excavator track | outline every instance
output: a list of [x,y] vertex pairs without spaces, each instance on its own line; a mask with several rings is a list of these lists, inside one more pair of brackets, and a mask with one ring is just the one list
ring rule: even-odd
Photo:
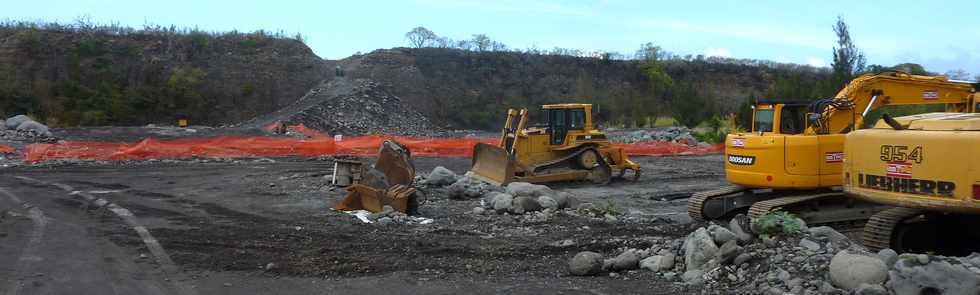
[[874,215],[865,225],[863,235],[863,244],[871,250],[876,251],[887,248],[891,248],[892,239],[895,228],[898,224],[907,219],[923,213],[923,210],[907,208],[897,207],[882,211]]
[[695,221],[702,222],[708,220],[703,213],[704,206],[707,201],[715,197],[719,197],[731,194],[742,192],[748,189],[748,188],[735,185],[726,186],[713,190],[694,193],[688,200],[688,212],[690,217]]
[[766,200],[755,203],[749,208],[749,217],[753,219],[761,217],[777,209],[788,206],[831,196],[842,196],[843,193],[836,192],[834,193],[823,193],[795,196],[783,197]]

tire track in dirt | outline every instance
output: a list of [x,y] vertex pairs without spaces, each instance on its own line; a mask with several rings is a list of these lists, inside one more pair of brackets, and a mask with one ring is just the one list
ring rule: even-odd
[[31,220],[33,224],[29,239],[22,251],[22,253],[18,259],[18,263],[15,269],[16,276],[9,278],[10,287],[4,294],[11,295],[18,295],[22,286],[22,282],[19,278],[26,272],[32,262],[40,260],[37,251],[38,246],[42,242],[47,221],[43,211],[31,204],[22,200],[11,192],[1,187],[0,188],[0,193],[6,196],[12,201],[22,206],[28,212],[28,216]]
[[[121,219],[137,233],[147,248],[155,258],[157,262],[167,275],[176,275],[180,273],[180,270],[158,241],[151,234],[147,228],[139,223],[135,216],[131,211],[116,204],[82,191],[76,190],[70,185],[58,183],[51,183],[23,176],[17,176],[16,178],[28,183],[53,186],[66,191],[71,196],[80,197],[97,208],[105,208],[112,212]],[[186,295],[193,295],[198,294],[194,290],[175,281],[171,281],[179,294]]]

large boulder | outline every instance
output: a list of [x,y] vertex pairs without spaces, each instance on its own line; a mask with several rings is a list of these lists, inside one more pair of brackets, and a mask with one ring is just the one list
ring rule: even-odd
[[742,248],[737,244],[737,240],[733,239],[729,240],[722,245],[717,252],[716,257],[716,261],[723,264],[727,264],[731,262],[742,252]]
[[26,121],[21,123],[21,124],[17,126],[16,130],[21,131],[34,133],[35,135],[46,136],[51,136],[51,132],[50,132],[48,127],[42,124],[35,121]]
[[830,277],[836,286],[852,291],[856,290],[863,284],[868,284],[872,285],[884,283],[888,276],[888,269],[884,262],[879,259],[874,255],[861,253],[851,253],[848,249],[837,253],[831,260],[829,267],[829,271]]
[[602,270],[603,260],[602,255],[594,252],[585,251],[577,254],[569,261],[569,271],[572,275],[581,276],[586,276],[598,274]]
[[753,240],[754,236],[746,230],[749,223],[748,217],[742,214],[737,214],[729,223],[729,229],[735,236],[739,243],[744,245],[749,244]]
[[490,203],[492,209],[499,213],[511,212],[513,205],[513,196],[505,193],[492,192],[487,196],[491,199]]
[[505,189],[507,193],[512,195],[516,197],[527,197],[536,198],[542,196],[554,196],[557,194],[548,187],[543,185],[539,185],[523,182],[512,182],[507,185]]
[[22,123],[28,121],[34,121],[31,118],[24,115],[16,115],[5,120],[5,125],[6,129],[15,129]]
[[708,227],[708,230],[712,238],[716,245],[722,245],[729,241],[736,239],[736,235],[729,230],[723,227],[713,224]]
[[827,226],[819,226],[817,227],[809,228],[807,231],[814,237],[820,240],[829,241],[833,243],[837,243],[849,240],[846,236],[838,232],[832,228]]
[[715,258],[718,248],[710,235],[706,229],[702,227],[690,234],[686,237],[683,245],[685,258],[685,264],[688,270],[695,270],[699,269],[710,260]]
[[671,253],[668,253],[664,255],[656,255],[648,257],[640,261],[639,264],[640,267],[652,271],[656,272],[667,271],[673,269],[675,261],[675,255]]
[[541,211],[542,207],[535,198],[524,196],[518,196],[513,198],[513,203],[512,207],[511,212],[517,214],[523,214],[528,212],[532,212]]
[[634,251],[630,250],[627,250],[611,260],[610,269],[616,271],[626,270],[630,270],[638,268],[638,264],[640,260],[640,255]]
[[540,196],[537,200],[541,207],[545,209],[549,209],[556,210],[560,209],[558,202],[553,198],[549,196]]
[[490,184],[469,176],[463,176],[447,188],[447,193],[450,199],[472,199],[481,197],[493,190]]
[[928,262],[923,264],[914,255],[901,255],[889,274],[889,279],[886,285],[896,294],[902,295],[907,294],[977,294],[977,290],[980,290],[980,271],[977,266],[972,266],[964,259],[935,256],[931,257]]
[[425,181],[425,184],[440,186],[445,186],[450,185],[456,182],[459,177],[452,171],[442,166],[438,166],[430,172]]

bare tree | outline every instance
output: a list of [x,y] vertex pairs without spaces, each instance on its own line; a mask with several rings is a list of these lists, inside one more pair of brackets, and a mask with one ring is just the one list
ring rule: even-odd
[[473,47],[478,51],[482,52],[491,49],[492,40],[486,35],[484,34],[474,34],[472,40]]
[[416,48],[420,48],[428,46],[437,41],[440,38],[433,32],[423,27],[419,26],[406,33],[405,36],[409,41],[410,45]]
[[962,69],[954,69],[956,70],[952,70],[948,71],[944,74],[948,79],[955,80],[969,80],[970,78],[970,74],[964,70]]

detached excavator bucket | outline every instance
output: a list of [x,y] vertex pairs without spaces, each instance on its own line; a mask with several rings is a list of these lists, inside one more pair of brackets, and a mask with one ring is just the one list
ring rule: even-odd
[[504,185],[510,182],[514,176],[515,164],[511,155],[505,150],[499,146],[481,143],[477,143],[474,147],[472,159],[472,166],[470,172],[466,175],[497,185]]
[[360,182],[347,187],[348,194],[342,202],[336,205],[335,209],[344,211],[357,210],[365,210],[373,212],[381,212],[384,205],[389,205],[400,212],[407,213],[413,209],[408,206],[414,203],[410,200],[417,190],[412,185],[415,175],[415,169],[411,159],[411,153],[407,148],[393,141],[384,141],[379,151],[379,158],[375,164],[361,175]]

